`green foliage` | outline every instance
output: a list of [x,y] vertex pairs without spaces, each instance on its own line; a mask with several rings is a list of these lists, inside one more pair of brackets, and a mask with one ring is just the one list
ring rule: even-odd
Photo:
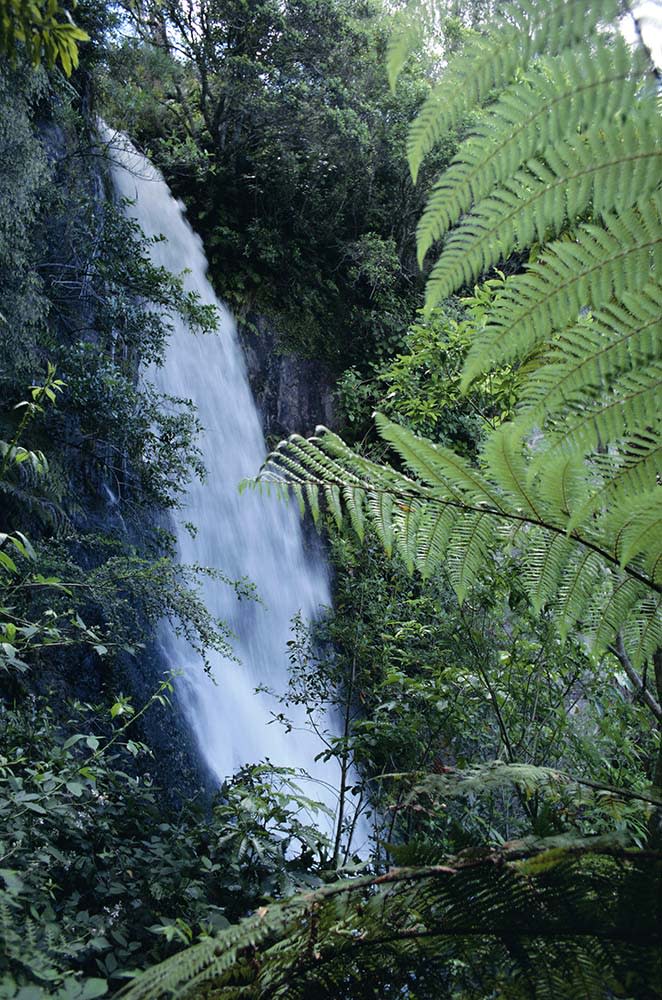
[[405,350],[386,362],[374,364],[372,379],[362,379],[354,368],[345,372],[338,384],[338,398],[342,410],[351,425],[351,437],[368,436],[373,411],[377,409],[405,423],[411,430],[470,455],[475,453],[482,435],[511,415],[516,398],[517,374],[509,364],[475,381],[470,394],[461,392],[461,371],[473,339],[483,331],[493,298],[503,285],[503,277],[489,281],[459,302],[451,299],[436,309],[427,319],[423,316],[408,329],[404,344]]
[[583,843],[547,850],[532,866],[521,871],[517,859],[523,846],[515,844],[482,858],[460,857],[436,865],[396,868],[378,878],[371,875],[330,885],[266,909],[151,970],[120,994],[132,1000],[176,996],[253,997],[306,997],[313,988],[317,996],[338,998],[415,996],[420,998],[469,997],[497,989],[504,998],[528,997],[535,980],[537,996],[603,998],[605,989],[652,998],[660,968],[655,946],[655,930],[644,913],[653,912],[657,862],[614,848],[588,850]]
[[50,69],[59,62],[67,77],[78,65],[78,44],[89,40],[88,34],[74,23],[70,13],[56,0],[0,0],[0,53],[15,62],[19,46],[23,46],[28,58],[34,66],[39,66],[43,60]]
[[30,345],[43,320],[45,309],[40,280],[33,267],[32,230],[44,199],[50,174],[45,153],[32,128],[30,119],[33,106],[44,96],[45,86],[43,75],[22,70],[10,72],[3,67],[0,71],[0,137],[0,171],[4,180],[0,190],[0,286],[2,290],[2,304],[0,308],[0,349],[3,357],[17,337]]
[[[63,380],[57,411],[33,412],[28,434],[13,412],[3,413],[5,517],[0,543],[3,662],[18,694],[91,661],[57,655],[54,648],[82,644],[104,659],[104,683],[115,692],[101,709],[77,708],[71,722],[39,700],[1,709],[5,754],[0,760],[0,807],[8,834],[0,844],[0,987],[17,1000],[38,990],[82,999],[119,986],[126,975],[201,940],[128,986],[126,995],[400,997],[654,996],[659,976],[653,918],[660,856],[630,849],[645,843],[659,794],[649,787],[652,742],[642,717],[657,704],[647,688],[647,664],[659,643],[659,528],[655,511],[658,429],[652,403],[659,352],[659,181],[655,176],[655,102],[642,51],[630,52],[608,25],[613,4],[518,3],[478,35],[457,4],[442,22],[446,56],[466,38],[421,111],[410,141],[412,167],[436,175],[465,133],[457,159],[436,183],[419,227],[420,259],[451,229],[431,276],[429,306],[503,260],[505,268],[463,304],[436,305],[410,331],[406,352],[392,360],[416,299],[411,235],[423,202],[397,162],[408,119],[424,98],[431,59],[402,74],[405,52],[420,29],[410,8],[391,47],[391,73],[402,88],[389,98],[376,70],[387,34],[372,10],[336,3],[248,4],[203,0],[200,33],[182,3],[123,5],[139,35],[100,59],[106,106],[153,151],[206,237],[214,275],[244,308],[256,303],[299,322],[292,337],[301,347],[358,365],[344,387],[358,428],[373,397],[385,414],[369,460],[326,431],[319,440],[293,439],[272,456],[262,478],[277,493],[294,492],[303,509],[353,531],[337,538],[336,608],[312,638],[299,630],[290,647],[294,678],[287,699],[343,714],[344,730],[322,752],[341,763],[344,814],[334,846],[323,842],[294,772],[251,766],[226,783],[209,813],[174,809],[148,775],[159,766],[126,730],[139,716],[113,668],[116,653],[137,650],[164,612],[201,652],[227,647],[228,633],[208,616],[194,594],[198,569],[173,566],[147,512],[178,505],[177,487],[199,468],[195,417],[184,400],[163,400],[134,384],[138,358],[159,362],[173,309],[204,330],[212,320],[171,276],[148,265],[149,242],[120,214],[71,182],[77,167],[50,165],[33,137],[37,105],[55,101],[43,74],[19,79],[1,108],[3,133],[25,162],[24,177],[7,156],[8,192],[0,205],[3,334],[2,379],[9,400],[50,360]],[[377,846],[366,876],[334,872],[353,822],[348,795],[373,821]],[[141,546],[108,536],[109,509],[91,510],[103,483]],[[69,107],[57,121],[84,144],[85,129]],[[398,452],[398,469],[380,464],[386,442]],[[376,386],[365,385],[366,357],[377,358]],[[374,525],[392,561],[383,561],[367,527]],[[228,265],[246,258],[234,286]],[[142,300],[158,302],[164,325]]]
[[179,810],[168,805],[149,773],[153,766],[148,748],[132,736],[132,728],[151,706],[168,698],[173,686],[165,680],[144,707],[136,712],[128,699],[119,695],[111,706],[73,705],[73,716],[57,719],[45,700],[0,712],[3,751],[0,757],[0,857],[0,991],[4,997],[54,996],[62,1000],[86,1000],[118,987],[130,971],[167,956],[199,934],[205,936],[263,902],[317,883],[312,873],[324,838],[300,816],[309,806],[290,771],[250,767],[225,785],[209,813],[193,803]]
[[349,735],[335,747],[350,754],[354,766],[353,792],[370,823],[375,844],[373,857],[385,863],[399,844],[426,843],[453,853],[469,845],[500,844],[515,837],[571,832],[577,835],[602,834],[617,828],[639,843],[646,842],[647,807],[628,798],[603,798],[590,802],[559,789],[524,799],[510,789],[485,786],[481,793],[431,809],[422,801],[407,806],[409,792],[425,772],[442,775],[468,768],[471,762],[492,759],[550,767],[570,773],[577,779],[646,794],[655,742],[647,707],[637,704],[638,694],[614,657],[595,667],[571,638],[562,647],[548,613],[536,618],[528,608],[517,562],[490,566],[485,581],[459,609],[445,575],[437,573],[424,584],[408,575],[399,559],[385,560],[376,539],[368,537],[362,546],[350,537],[332,535],[335,578],[333,609],[313,631],[315,643],[298,641],[294,676],[301,699],[309,706],[328,704],[339,716],[338,689],[350,702]]

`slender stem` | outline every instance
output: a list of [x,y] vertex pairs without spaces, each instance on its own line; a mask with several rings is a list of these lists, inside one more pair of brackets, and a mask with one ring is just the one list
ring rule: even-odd
[[[356,656],[357,640],[358,636],[355,636],[349,680],[345,698],[345,706],[343,728],[343,749],[341,757],[341,777],[339,795],[338,817],[335,834],[333,853],[333,866],[337,867],[339,858],[347,790],[350,763],[349,736],[351,717],[351,711],[356,673],[357,660]],[[359,620],[363,609],[363,591],[361,591],[358,613]],[[351,838],[348,845],[348,851],[351,844]]]
[[624,646],[622,635],[619,633],[616,639],[616,643],[608,647],[609,651],[618,659],[629,679],[633,684],[636,689],[638,695],[655,716],[660,724],[662,721],[662,707],[645,685],[631,661]]

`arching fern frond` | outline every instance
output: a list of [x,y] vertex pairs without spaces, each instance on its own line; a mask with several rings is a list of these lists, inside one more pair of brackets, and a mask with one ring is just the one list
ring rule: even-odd
[[[505,424],[489,436],[483,453],[485,473],[451,451],[419,437],[382,416],[375,415],[381,434],[392,444],[417,478],[409,477],[357,455],[338,436],[319,427],[317,436],[304,443],[296,435],[271,454],[255,484],[263,489],[285,477],[324,498],[337,520],[341,503],[360,538],[369,522],[390,552],[397,550],[410,570],[417,568],[426,578],[444,563],[460,601],[465,597],[493,551],[512,544],[520,555],[525,582],[535,608],[548,604],[556,609],[561,634],[565,636],[578,620],[590,620],[604,650],[620,628],[609,599],[625,578],[656,591],[660,584],[653,574],[661,559],[662,541],[650,511],[656,495],[635,498],[598,513],[586,503],[591,488],[583,455],[543,449],[538,454],[525,443],[516,424]],[[640,546],[629,541],[626,560],[614,537],[625,524],[646,529],[646,559]],[[597,629],[601,608],[611,606],[609,626]]]
[[622,442],[617,455],[593,455],[590,474],[586,477],[590,492],[585,501],[571,517],[568,526],[570,531],[600,510],[653,489],[662,473],[662,447],[659,436],[651,427]]
[[554,598],[558,591],[562,574],[574,547],[567,537],[540,528],[531,530],[528,536],[527,556],[522,565],[522,580],[527,590],[533,608],[537,614]]
[[642,73],[641,53],[633,58],[623,39],[607,44],[597,39],[595,51],[584,49],[566,51],[556,59],[542,58],[515,88],[508,88],[473,129],[471,136],[462,146],[461,152],[433,186],[426,208],[417,228],[418,258],[421,265],[428,250],[477,202],[534,156],[544,156],[545,151],[570,133],[584,131],[595,119],[610,120],[618,113],[628,112],[636,98]]
[[557,428],[554,447],[566,453],[575,452],[585,452],[603,447],[609,442],[618,442],[653,428],[659,430],[660,420],[655,414],[662,383],[662,361],[657,361],[647,367],[641,367],[620,377],[604,395],[590,405],[582,406],[580,401],[571,406],[566,421]]
[[447,493],[448,495],[464,502],[477,504],[486,503],[499,510],[501,500],[481,474],[464,459],[451,450],[432,443],[423,438],[412,435],[409,431],[378,413],[374,416],[382,438],[392,445],[416,475],[434,489],[436,495]]
[[660,356],[662,328],[662,289],[658,283],[651,281],[636,296],[628,295],[621,301],[615,301],[585,320],[576,324],[558,338],[549,352],[541,357],[539,366],[523,384],[519,405],[519,425],[537,426],[557,419],[567,406],[590,394],[597,394],[611,382],[615,375],[646,366]]
[[656,651],[662,647],[662,595],[647,593],[635,610],[624,622],[622,629],[626,647],[635,667],[640,667],[650,659]]
[[441,256],[432,269],[426,287],[426,313],[430,311],[439,301],[480,277],[487,269],[505,259],[515,250],[522,249],[560,233],[591,208],[600,218],[629,208],[642,196],[657,189],[662,173],[662,147],[659,141],[659,119],[655,106],[646,105],[635,121],[606,123],[578,135],[572,135],[548,150],[544,159],[530,160],[499,187],[480,201],[447,238]]
[[[631,338],[641,329],[644,356],[630,358],[632,364],[659,353],[660,288],[659,277],[662,267],[662,231],[659,221],[662,204],[662,191],[642,201],[631,210],[605,219],[603,227],[584,225],[564,239],[551,244],[538,263],[531,265],[524,274],[510,278],[494,302],[485,331],[473,344],[466,361],[463,376],[465,388],[479,374],[508,362],[521,361],[549,339],[554,332],[576,322],[582,311],[605,309],[594,321],[608,326],[606,341],[596,329],[594,341],[600,340],[603,349],[594,353],[601,377],[609,373],[609,367],[622,362],[624,353],[638,346]],[[577,338],[590,331],[586,324],[579,323],[567,336],[569,350]],[[522,403],[526,405],[532,386],[526,383]],[[557,347],[557,353],[565,357],[565,343]],[[580,373],[579,384],[583,384],[584,373]],[[643,299],[638,292],[645,287]],[[612,305],[613,296],[619,301]]]
[[472,107],[485,101],[494,90],[501,90],[539,54],[560,52],[596,32],[597,26],[609,24],[617,15],[618,5],[612,0],[593,3],[588,0],[553,0],[545,5],[525,0],[503,7],[483,32],[472,39],[462,52],[451,61],[440,85],[432,90],[410,131],[407,153],[414,181],[422,161],[438,140]]
[[394,868],[382,875],[369,875],[324,886],[286,902],[262,908],[255,915],[149,970],[117,995],[125,1000],[160,1000],[168,996],[224,999],[265,997],[301,1000],[312,995],[335,1000],[351,1000],[368,978],[376,996],[403,989],[415,976],[416,996],[444,1000],[471,984],[471,962],[477,953],[493,972],[493,985],[504,999],[527,996],[526,979],[534,967],[536,980],[552,984],[555,998],[603,999],[606,980],[619,992],[626,980],[630,994],[648,995],[660,971],[654,920],[659,856],[642,856],[621,847],[553,837],[533,845],[516,842],[482,857],[445,858],[435,865]]

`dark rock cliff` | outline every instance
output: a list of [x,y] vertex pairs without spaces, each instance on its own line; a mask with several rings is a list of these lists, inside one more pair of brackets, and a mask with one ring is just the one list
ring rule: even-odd
[[277,327],[263,316],[250,315],[244,323],[238,323],[238,330],[246,361],[249,379],[268,445],[272,445],[292,433],[310,435],[318,424],[334,426],[334,380],[331,372],[320,362],[288,353],[282,348],[282,339]]

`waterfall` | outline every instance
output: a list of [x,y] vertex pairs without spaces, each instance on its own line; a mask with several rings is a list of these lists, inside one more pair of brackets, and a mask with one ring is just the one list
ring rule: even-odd
[[[240,663],[212,654],[212,680],[186,642],[169,632],[163,640],[170,667],[183,669],[176,688],[185,714],[196,735],[202,757],[219,782],[243,764],[268,759],[274,764],[305,770],[317,783],[310,794],[334,808],[328,787],[338,787],[338,765],[313,760],[324,749],[319,737],[308,729],[305,708],[294,706],[287,713],[296,725],[288,734],[272,717],[282,707],[266,693],[254,693],[260,684],[282,694],[288,683],[290,621],[298,611],[309,622],[330,599],[326,565],[305,552],[298,515],[290,505],[251,492],[240,496],[236,487],[243,478],[255,475],[265,455],[265,445],[233,319],[216,296],[206,276],[207,264],[200,238],[194,232],[157,170],[122,137],[102,127],[102,137],[111,149],[111,170],[117,194],[131,200],[126,209],[147,236],[165,236],[151,248],[152,261],[177,275],[186,269],[185,288],[218,310],[220,322],[217,334],[193,334],[182,321],[175,320],[163,365],[144,374],[164,393],[193,400],[203,429],[200,445],[207,472],[206,481],[191,484],[175,528],[180,562],[218,569],[233,579],[247,578],[255,584],[261,601],[239,600],[230,586],[210,578],[203,583],[203,597],[212,614],[226,622],[237,636],[232,644]],[[193,534],[184,526],[187,521],[196,526]]]

